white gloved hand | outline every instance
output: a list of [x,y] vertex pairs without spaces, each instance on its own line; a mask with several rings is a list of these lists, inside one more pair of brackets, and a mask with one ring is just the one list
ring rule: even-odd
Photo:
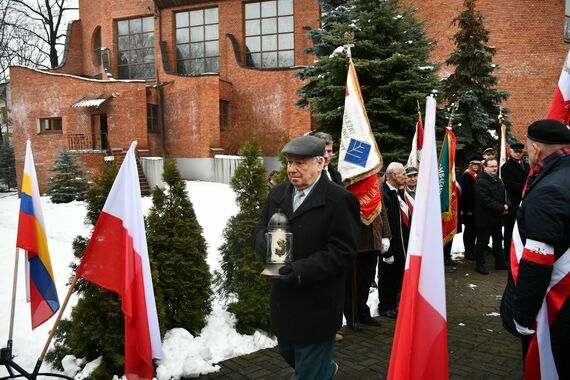
[[389,264],[393,264],[394,262],[394,257],[393,255],[389,257],[383,257],[382,259],[384,263]]
[[381,253],[383,254],[387,252],[390,246],[390,239],[388,238],[382,238],[382,244]]
[[513,321],[518,332],[523,335],[527,336],[532,335],[535,333],[535,330],[519,325],[516,321],[516,320],[513,319]]

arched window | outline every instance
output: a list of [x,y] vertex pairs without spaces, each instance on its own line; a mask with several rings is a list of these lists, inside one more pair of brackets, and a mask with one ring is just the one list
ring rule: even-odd
[[92,53],[93,63],[96,67],[101,65],[101,27],[97,26],[94,31],[93,33],[92,40]]

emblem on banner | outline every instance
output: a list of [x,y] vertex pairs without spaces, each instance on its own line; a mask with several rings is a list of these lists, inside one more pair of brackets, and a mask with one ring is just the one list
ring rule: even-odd
[[348,162],[365,168],[371,149],[371,145],[367,143],[355,139],[351,139],[344,159]]

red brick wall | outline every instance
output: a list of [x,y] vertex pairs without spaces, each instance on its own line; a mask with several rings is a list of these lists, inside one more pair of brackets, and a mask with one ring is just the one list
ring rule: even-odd
[[82,67],[82,42],[81,35],[82,31],[81,26],[81,21],[76,20],[71,23],[71,33],[67,35],[66,43],[67,47],[65,54],[64,61],[60,63],[60,67],[52,71],[57,72],[71,74],[80,74],[83,72]]
[[[564,0],[505,0],[501,1],[491,0],[479,0],[476,7],[484,13],[486,28],[491,31],[489,44],[496,47],[496,54],[493,61],[501,67],[495,72],[499,80],[499,88],[509,91],[511,95],[504,105],[511,110],[510,118],[513,126],[512,133],[520,139],[525,140],[527,126],[533,121],[545,117],[569,47],[563,40],[564,8]],[[432,56],[433,60],[440,63],[445,61],[454,47],[454,42],[450,39],[457,29],[450,26],[451,20],[458,15],[463,7],[463,0],[408,0],[417,10],[417,16],[424,20],[429,35],[438,41],[438,45]],[[446,77],[452,69],[442,66],[441,75]]]
[[[133,140],[138,140],[140,149],[148,149],[146,118],[146,83],[103,82],[62,75],[44,73],[19,67],[11,67],[12,94],[12,114],[14,130],[14,145],[19,181],[23,167],[25,140],[30,138],[41,190],[45,191],[44,182],[49,173],[47,169],[53,165],[53,161],[61,149],[68,146],[68,135],[77,133],[84,134],[92,134],[92,114],[107,113],[108,134],[111,147],[127,149]],[[99,108],[72,108],[73,104],[84,95],[116,94]],[[62,117],[62,134],[44,134],[38,133],[37,125],[38,119],[44,117]]]

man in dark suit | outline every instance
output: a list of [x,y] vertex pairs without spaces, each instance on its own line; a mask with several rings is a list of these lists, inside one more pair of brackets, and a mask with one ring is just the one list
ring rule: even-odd
[[334,150],[333,146],[334,142],[332,137],[330,134],[323,132],[318,132],[314,134],[314,136],[321,139],[325,142],[324,164],[323,173],[332,181],[340,185],[342,184],[342,179],[340,174],[336,168],[332,165],[331,161],[334,154]]
[[279,352],[295,370],[295,379],[330,379],[339,367],[332,359],[332,351],[336,331],[342,326],[345,280],[348,266],[355,255],[358,236],[358,225],[360,220],[358,199],[350,192],[333,183],[322,174],[325,142],[315,136],[302,136],[289,142],[282,150],[287,159],[287,171],[289,180],[274,187],[269,193],[262,211],[261,219],[254,229],[252,236],[257,252],[265,258],[267,225],[272,215],[279,210],[287,216],[293,239],[292,262],[280,269],[281,279],[272,280],[270,300],[270,313],[271,327],[278,339]]
[[478,156],[473,156],[470,160],[468,168],[461,176],[459,179],[459,183],[461,190],[459,201],[460,215],[461,222],[464,226],[463,239],[465,250],[465,257],[469,260],[474,260],[475,256],[475,245],[476,231],[473,214],[474,204],[474,186],[478,172],[479,174],[482,157]]
[[524,145],[520,143],[515,143],[510,146],[509,160],[501,167],[501,178],[503,182],[511,204],[509,211],[505,219],[504,234],[504,254],[506,262],[509,262],[512,234],[522,196],[523,188],[530,170],[530,166],[523,159],[523,155]]
[[382,254],[382,260],[379,260],[379,281],[378,285],[379,299],[379,314],[389,318],[397,318],[398,297],[402,284],[407,246],[409,233],[410,213],[404,198],[402,187],[405,183],[406,176],[404,166],[400,163],[393,162],[388,165],[386,172],[386,180],[381,186],[382,198],[385,205],[391,233],[391,239],[389,248],[386,252]]

